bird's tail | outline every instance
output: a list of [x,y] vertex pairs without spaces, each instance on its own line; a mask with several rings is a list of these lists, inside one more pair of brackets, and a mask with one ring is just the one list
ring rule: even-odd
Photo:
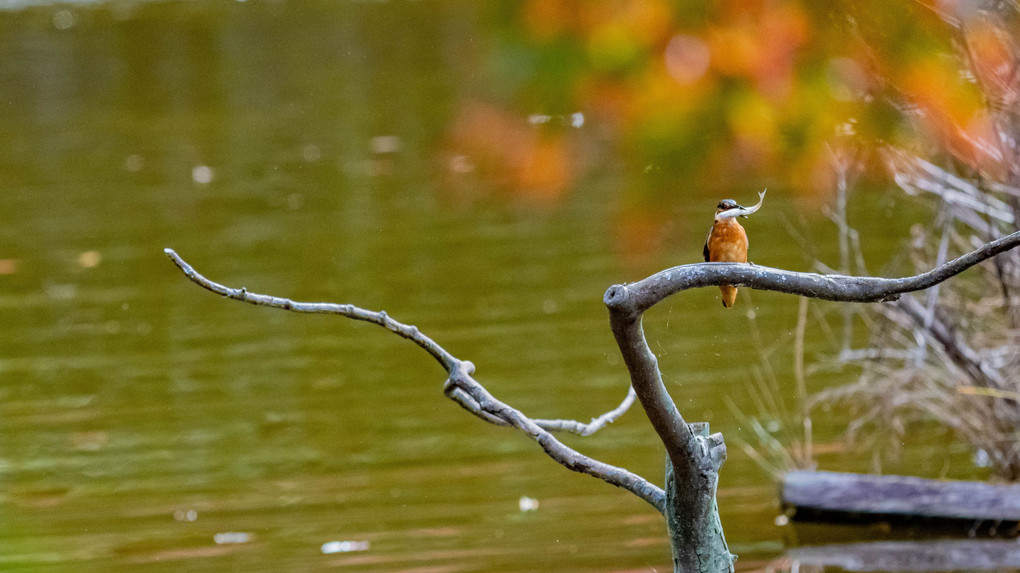
[[733,306],[735,302],[738,288],[727,285],[722,285],[720,287],[722,303],[725,308],[729,308]]

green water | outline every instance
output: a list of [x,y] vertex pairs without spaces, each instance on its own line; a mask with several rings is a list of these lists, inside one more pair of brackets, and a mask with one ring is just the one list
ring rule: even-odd
[[[579,162],[568,187],[552,199],[517,196],[479,170],[458,169],[461,151],[450,130],[464,108],[513,82],[513,67],[487,69],[476,56],[502,34],[488,2],[311,2],[110,3],[0,11],[0,462],[0,569],[7,571],[311,571],[668,571],[669,553],[661,517],[634,496],[555,465],[533,443],[508,430],[484,425],[441,396],[443,371],[418,348],[372,325],[257,308],[221,299],[188,283],[161,252],[171,246],[206,275],[227,285],[308,301],[351,302],[417,325],[458,357],[473,361],[488,390],[531,416],[587,420],[617,405],[628,385],[601,300],[607,286],[698,259],[718,190],[701,192],[674,181],[657,207],[672,219],[659,249],[637,255],[626,248],[622,188],[642,176],[594,119],[571,131]],[[647,316],[648,333],[678,405],[690,421],[707,420],[733,444],[721,478],[720,503],[730,547],[750,565],[780,556],[793,535],[772,522],[779,509],[771,478],[735,445],[748,435],[725,401],[753,412],[746,388],[760,364],[746,312],[750,308],[784,392],[789,391],[797,301],[769,293],[742,293],[736,310],[724,312],[714,291],[701,289],[665,303]],[[762,212],[747,222],[755,261],[804,271],[815,253],[835,264],[836,234],[818,206],[773,187]],[[590,439],[564,438],[587,454],[661,482],[663,451],[638,409]],[[926,211],[875,195],[862,200],[858,222],[867,231],[864,248],[881,264]],[[845,415],[838,411],[817,422],[820,443],[834,443]],[[837,450],[821,457],[827,468],[867,470],[866,464]],[[822,333],[808,335],[810,356],[834,350]],[[324,543],[354,541],[359,551],[324,554]],[[850,378],[848,374],[813,378],[814,387]],[[539,500],[538,511],[521,512],[522,496]],[[750,202],[754,188],[724,190]],[[510,113],[528,130],[528,108]]]

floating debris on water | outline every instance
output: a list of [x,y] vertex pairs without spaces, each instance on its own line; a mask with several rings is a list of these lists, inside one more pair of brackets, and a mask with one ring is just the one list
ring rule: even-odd
[[211,183],[214,178],[214,172],[211,167],[204,165],[197,165],[192,170],[192,178],[195,183],[205,185]]
[[252,534],[245,532],[223,532],[214,534],[214,542],[219,545],[226,544],[240,544],[249,542],[252,538]]
[[174,520],[179,521],[193,522],[197,520],[198,516],[196,509],[189,509],[187,510],[176,510],[174,513]]
[[364,551],[368,550],[370,546],[370,542],[366,540],[360,541],[333,541],[325,543],[321,547],[322,554],[344,553],[349,552]]
[[521,496],[519,500],[519,508],[521,512],[537,511],[540,505],[538,500],[527,496]]

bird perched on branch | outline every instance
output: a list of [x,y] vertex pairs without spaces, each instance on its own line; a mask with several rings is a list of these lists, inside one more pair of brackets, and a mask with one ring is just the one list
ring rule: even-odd
[[[704,261],[709,262],[723,262],[746,263],[749,244],[745,230],[737,221],[737,217],[745,217],[757,211],[762,205],[766,191],[761,191],[759,203],[749,209],[741,206],[731,199],[723,199],[717,206],[713,225],[710,230],[703,249]],[[737,288],[729,285],[720,285],[722,305],[727,308],[732,307],[735,302],[737,294]]]

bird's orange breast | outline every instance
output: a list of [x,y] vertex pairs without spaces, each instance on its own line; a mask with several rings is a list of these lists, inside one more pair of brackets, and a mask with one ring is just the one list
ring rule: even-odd
[[714,223],[708,239],[709,262],[736,262],[747,263],[748,240],[744,228],[734,219],[728,219]]

